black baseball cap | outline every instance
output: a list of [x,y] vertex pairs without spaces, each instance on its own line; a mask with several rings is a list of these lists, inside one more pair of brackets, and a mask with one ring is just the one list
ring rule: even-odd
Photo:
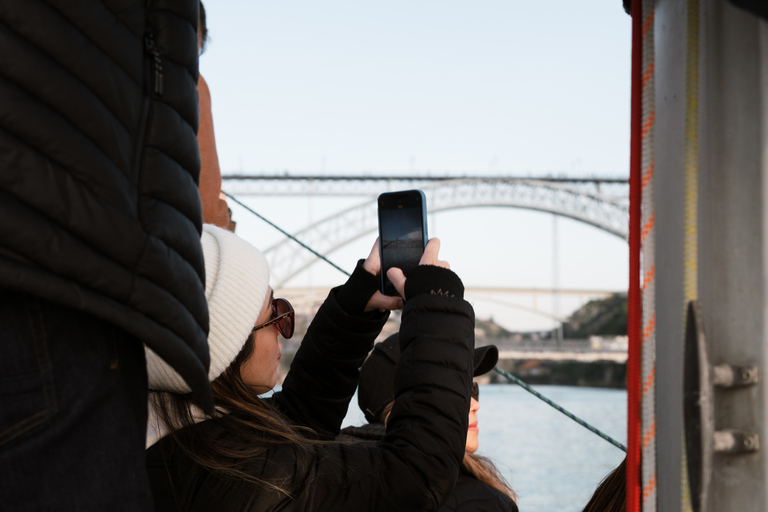
[[[381,342],[376,344],[360,370],[358,393],[358,403],[366,418],[369,423],[379,423],[379,417],[387,404],[394,400],[394,378],[396,365],[400,355],[399,334],[393,334]],[[474,348],[474,369],[473,376],[483,375],[491,370],[496,366],[498,359],[498,349],[494,344]]]

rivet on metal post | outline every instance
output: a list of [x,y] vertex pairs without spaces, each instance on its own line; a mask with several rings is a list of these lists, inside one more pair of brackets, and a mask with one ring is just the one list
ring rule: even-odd
[[715,431],[714,436],[714,448],[715,452],[720,453],[736,454],[754,452],[759,450],[760,444],[759,434],[754,433],[750,433],[729,429]]
[[725,364],[721,364],[713,366],[713,384],[718,387],[727,388],[748,386],[757,384],[759,375],[758,368],[754,366],[736,366]]

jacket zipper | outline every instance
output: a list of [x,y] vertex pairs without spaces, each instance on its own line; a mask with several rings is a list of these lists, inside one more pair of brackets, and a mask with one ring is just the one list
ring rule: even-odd
[[163,66],[161,57],[152,33],[150,32],[145,34],[145,48],[152,56],[154,60],[154,92],[160,96],[163,96]]
[[162,60],[152,33],[146,32],[144,38],[144,50],[153,60],[145,59],[144,68],[144,81],[142,95],[142,105],[134,149],[132,174],[134,207],[134,215],[138,216],[139,187],[143,156],[148,122],[149,122],[153,91],[157,96],[161,96],[163,92]]

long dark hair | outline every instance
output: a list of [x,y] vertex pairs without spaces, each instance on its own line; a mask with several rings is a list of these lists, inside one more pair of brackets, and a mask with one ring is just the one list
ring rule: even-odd
[[[489,486],[494,488],[507,495],[516,503],[517,501],[517,495],[495,465],[489,458],[464,451],[465,453],[462,463],[462,468],[473,477]],[[394,402],[390,402],[384,408],[379,418],[380,422],[385,424],[393,408]]]
[[309,474],[315,446],[322,442],[313,440],[314,432],[309,428],[292,425],[281,413],[272,407],[244,382],[240,374],[240,367],[253,354],[255,340],[252,333],[240,353],[225,371],[211,385],[217,410],[226,411],[226,415],[218,412],[213,417],[230,435],[211,439],[201,434],[200,429],[186,427],[196,424],[195,414],[203,414],[193,405],[192,396],[161,392],[150,392],[150,402],[158,413],[159,418],[170,430],[170,435],[176,443],[191,460],[213,472],[251,483],[265,490],[275,491],[289,497],[303,488],[306,482],[291,482],[284,480],[260,478],[246,471],[246,463],[259,458],[271,447],[278,445],[290,445],[296,455],[297,474]]
[[600,483],[592,497],[585,507],[582,512],[625,512],[626,502],[626,457],[618,467],[605,477],[605,479]]
[[462,464],[463,468],[473,477],[509,496],[515,502],[517,502],[517,495],[492,461],[485,457],[473,453],[465,452],[464,458]]

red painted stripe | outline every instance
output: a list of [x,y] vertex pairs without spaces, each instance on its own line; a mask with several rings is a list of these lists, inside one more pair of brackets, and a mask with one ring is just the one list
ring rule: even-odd
[[627,494],[626,512],[641,512],[641,509],[641,374],[642,306],[640,280],[642,178],[641,159],[642,143],[642,0],[632,0],[632,24],[631,129],[629,231],[629,276],[628,299],[628,332],[629,346],[627,368],[628,415],[627,448],[627,462],[626,466],[627,480],[626,490]]

